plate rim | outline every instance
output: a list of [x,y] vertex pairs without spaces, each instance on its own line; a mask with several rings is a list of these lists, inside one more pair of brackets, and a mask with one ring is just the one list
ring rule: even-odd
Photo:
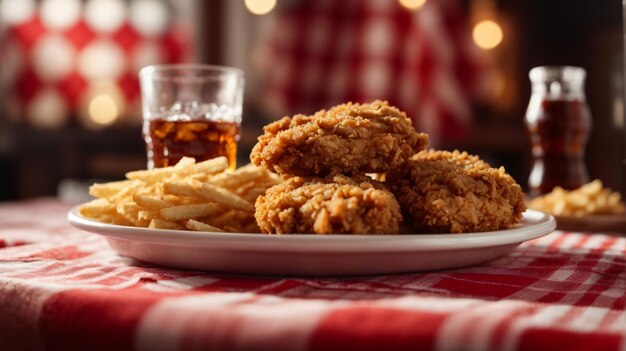
[[528,225],[521,224],[513,228],[497,231],[457,234],[417,234],[383,235],[356,235],[344,234],[322,235],[300,234],[276,235],[237,233],[202,232],[178,230],[155,229],[117,225],[99,222],[82,216],[78,211],[81,205],[69,209],[67,217],[70,224],[76,228],[112,239],[151,244],[191,247],[205,246],[212,249],[223,249],[241,251],[257,251],[326,252],[380,252],[429,251],[479,248],[509,245],[535,239],[548,234],[556,229],[556,221],[554,217],[544,212],[528,209],[523,214],[523,221],[532,221]]

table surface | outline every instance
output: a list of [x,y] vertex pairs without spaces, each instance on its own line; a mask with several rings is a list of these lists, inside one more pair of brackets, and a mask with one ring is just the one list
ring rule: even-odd
[[428,273],[342,278],[324,278],[237,276],[158,267],[116,255],[101,237],[72,228],[66,221],[68,206],[50,199],[0,205],[0,350],[208,350],[381,350],[385,349],[454,350],[626,350],[626,239],[621,237],[557,231],[540,239],[524,244],[510,254],[480,266]]

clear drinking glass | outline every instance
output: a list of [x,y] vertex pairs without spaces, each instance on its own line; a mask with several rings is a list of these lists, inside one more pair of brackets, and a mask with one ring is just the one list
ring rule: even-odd
[[143,117],[143,134],[146,146],[149,169],[173,165],[184,156],[194,157],[198,162],[220,156],[227,156],[231,170],[236,167],[236,157],[237,143],[239,139],[242,114],[244,80],[242,70],[220,66],[181,64],[174,65],[156,65],[143,68],[139,73],[141,90]]

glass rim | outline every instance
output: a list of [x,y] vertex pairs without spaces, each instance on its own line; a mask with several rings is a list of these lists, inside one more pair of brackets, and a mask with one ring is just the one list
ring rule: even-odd
[[[145,76],[146,77],[151,74],[162,72],[173,72],[183,70],[187,70],[201,72],[213,72],[234,74],[240,78],[244,78],[244,70],[235,67],[219,65],[201,64],[156,64],[143,67],[139,71],[140,78]],[[158,80],[166,80],[170,78],[157,77]],[[201,78],[215,78],[213,77],[203,77]],[[171,77],[174,78],[181,78],[179,77]],[[155,80],[155,77],[151,78]]]

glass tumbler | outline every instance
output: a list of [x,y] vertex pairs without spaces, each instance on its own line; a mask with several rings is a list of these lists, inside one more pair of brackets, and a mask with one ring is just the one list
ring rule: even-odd
[[146,144],[148,169],[175,165],[183,156],[194,157],[197,162],[221,156],[227,157],[231,169],[236,168],[236,153],[241,127],[244,80],[242,71],[235,68],[205,65],[178,64],[146,66],[139,72],[143,115],[143,136]]

